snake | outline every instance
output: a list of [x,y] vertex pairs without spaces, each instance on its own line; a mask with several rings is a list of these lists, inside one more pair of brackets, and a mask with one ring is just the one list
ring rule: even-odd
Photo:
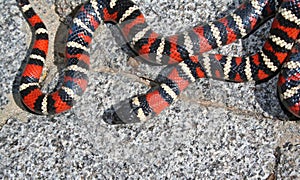
[[[40,86],[39,81],[46,58],[48,47],[48,33],[46,27],[40,17],[35,13],[28,0],[18,0],[18,5],[34,31],[35,38],[28,61],[21,76],[21,81],[19,89],[22,101],[27,108],[33,113],[47,115],[60,113],[70,109],[85,91],[88,83],[87,75],[90,63],[89,48],[94,32],[102,22],[112,22],[118,26],[127,42],[133,50],[146,60],[158,64],[177,64],[174,69],[167,67],[161,85],[151,90],[145,95],[133,98],[128,102],[122,102],[119,109],[103,116],[104,120],[113,124],[144,121],[158,114],[176,100],[178,95],[191,83],[202,77],[221,78],[220,74],[221,70],[225,74],[222,79],[241,82],[246,78],[238,76],[231,77],[230,73],[242,74],[237,69],[244,69],[239,67],[246,66],[249,70],[249,63],[258,63],[257,67],[259,76],[248,80],[262,80],[270,70],[262,65],[261,60],[269,60],[263,52],[259,55],[250,60],[246,58],[232,58],[224,56],[193,56],[233,42],[248,35],[261,21],[275,14],[276,5],[290,3],[292,7],[297,7],[297,1],[285,1],[259,0],[251,0],[244,3],[229,15],[216,21],[203,25],[199,25],[186,31],[167,37],[161,35],[152,30],[146,21],[144,16],[136,4],[129,0],[90,0],[82,6],[77,14],[69,31],[66,47],[66,64],[64,72],[64,80],[62,86],[56,91],[49,93],[43,93]],[[295,41],[298,30],[294,30],[293,21],[289,24],[281,21],[290,19],[289,15],[279,12],[270,31],[278,26],[284,26],[280,30],[288,29],[287,36],[279,37],[290,45]],[[268,40],[263,49],[268,49],[281,34],[275,30],[273,39]],[[207,72],[200,59],[205,60],[204,64],[211,64],[219,73],[211,69]],[[277,58],[277,64],[269,63],[277,70],[283,60]],[[298,19],[298,12],[292,8],[290,8],[293,15]],[[283,52],[286,57],[291,48],[287,47]],[[231,66],[228,59],[236,63]],[[280,5],[280,9],[287,9]],[[227,59],[222,61],[218,57]]]
[[[300,0],[283,0],[278,10],[272,23],[268,37],[260,51],[249,56],[236,57],[234,56],[227,56],[219,54],[210,54],[206,53],[194,56],[191,56],[174,66],[168,66],[161,71],[157,78],[157,82],[160,82],[160,85],[152,88],[144,95],[135,96],[129,100],[126,100],[116,105],[107,111],[103,115],[105,122],[112,124],[122,124],[142,122],[152,118],[160,113],[177,100],[181,92],[185,90],[190,84],[201,78],[210,78],[236,82],[257,81],[261,81],[275,75],[278,71],[282,70],[278,83],[278,92],[283,105],[294,115],[300,117],[299,111],[300,101],[300,85],[299,76],[300,65],[299,61],[300,33]],[[286,63],[281,70],[282,65],[286,59],[290,59]]]

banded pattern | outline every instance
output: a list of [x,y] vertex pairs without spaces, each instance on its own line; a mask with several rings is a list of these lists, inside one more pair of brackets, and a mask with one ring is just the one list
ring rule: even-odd
[[57,91],[47,94],[42,92],[39,83],[39,81],[45,61],[48,48],[48,33],[46,28],[40,17],[36,14],[27,0],[18,0],[19,5],[29,23],[32,27],[34,31],[35,40],[33,44],[32,50],[22,75],[19,90],[23,102],[33,113],[40,114],[54,114],[66,111],[71,108],[76,100],[82,95],[86,88],[88,83],[88,79],[87,75],[89,67],[89,51],[88,47],[92,39],[93,33],[100,23],[100,17],[99,17],[90,3],[83,6],[74,20],[74,24],[70,30],[66,50],[67,61],[64,73],[65,73],[63,85]]
[[[161,85],[150,90],[147,94],[135,97],[116,106],[111,110],[104,113],[104,120],[111,124],[130,123],[144,121],[158,114],[163,110],[174,102],[182,91],[191,83],[200,78],[213,78],[237,82],[252,81],[258,81],[269,77],[275,74],[283,63],[291,50],[295,41],[297,40],[300,30],[300,0],[284,0],[280,7],[272,24],[269,37],[265,43],[261,51],[253,55],[246,57],[231,57],[220,55],[207,55],[191,56],[174,67],[167,67],[161,72],[164,76]],[[291,89],[289,86],[282,98],[287,99],[293,95],[295,95],[299,88]],[[296,65],[288,62],[287,67],[294,70]],[[291,82],[285,84],[290,86]],[[281,82],[281,86],[284,82],[284,81]],[[298,109],[299,104],[296,104]]]
[[103,17],[104,21],[109,21],[118,24],[125,38],[133,50],[144,59],[156,64],[172,64],[180,62],[188,58],[190,55],[199,54],[210,50],[233,42],[240,38],[242,38],[251,32],[258,23],[261,17],[268,16],[271,14],[268,12],[276,7],[276,3],[281,3],[281,0],[278,1],[274,0],[251,0],[244,3],[231,14],[216,21],[203,25],[199,25],[184,32],[173,35],[174,36],[164,37],[151,29],[148,25],[142,13],[134,3],[130,1],[118,0],[120,1],[113,1],[113,6],[103,3],[104,8],[103,13]]
[[300,37],[299,37],[294,46],[289,57],[289,61],[284,64],[281,70],[281,71],[278,82],[278,93],[281,101],[284,106],[288,110],[294,115],[297,117],[300,117]]
[[[137,6],[131,0],[91,0],[82,7],[73,21],[73,24],[69,32],[66,50],[66,63],[64,81],[62,85],[57,91],[50,93],[43,93],[40,88],[39,81],[45,61],[48,48],[48,33],[46,28],[42,21],[32,8],[27,0],[17,0],[17,1],[27,20],[34,30],[35,41],[29,59],[22,75],[21,82],[19,89],[23,103],[34,113],[39,114],[54,114],[63,112],[71,108],[79,97],[84,93],[88,83],[88,79],[87,75],[89,67],[89,48],[94,32],[102,21],[107,22],[113,22],[117,24],[133,49],[143,57],[159,64],[167,64],[189,59],[189,55],[193,53],[201,53],[209,50],[232,42],[238,38],[242,38],[244,36],[256,27],[260,21],[261,15],[263,20],[272,14],[268,11],[275,9],[276,0],[251,0],[246,2],[230,15],[219,20],[202,26],[198,26],[183,33],[168,37],[164,37],[153,31],[147,24],[143,15]],[[164,89],[168,89],[166,85]]]
[[[159,88],[150,91],[146,97],[137,97],[122,108],[130,111],[130,107],[138,107],[136,115],[127,115],[129,122],[133,119],[147,119],[148,115],[152,113],[157,114],[176,100],[179,93],[187,87],[189,83],[194,81],[198,78],[207,77],[239,82],[265,79],[277,72],[292,46],[292,41],[295,34],[283,35],[276,31],[272,32],[262,51],[250,57],[228,57],[220,55],[211,55],[191,56],[232,42],[237,39],[245,36],[256,27],[260,21],[273,14],[275,8],[281,1],[253,0],[245,3],[230,15],[219,20],[202,26],[198,26],[185,32],[168,37],[164,37],[153,31],[147,24],[143,15],[135,4],[130,1],[101,1],[92,0],[81,8],[75,19],[70,31],[67,46],[67,61],[63,86],[53,93],[45,94],[40,90],[39,80],[45,60],[48,48],[48,32],[42,21],[35,13],[27,0],[18,0],[21,8],[35,32],[35,41],[27,64],[22,75],[20,87],[20,94],[25,105],[33,112],[39,114],[54,114],[68,110],[85,90],[88,82],[87,75],[89,67],[89,46],[94,32],[99,25],[101,20],[115,22],[119,27],[133,49],[143,57],[158,64],[170,64],[184,61],[171,71],[169,67],[164,70],[168,74],[167,78],[160,77],[162,83]],[[298,49],[296,44],[292,52],[291,59],[284,67],[279,82],[279,93],[284,104],[294,115],[299,115],[298,85],[296,80],[298,64],[296,60]],[[292,18],[298,26],[298,17],[290,11],[286,11],[282,8],[278,16],[283,16],[279,20]],[[284,28],[277,28],[286,34],[291,32]],[[296,0],[289,3],[297,4]],[[276,24],[285,24],[279,21]]]

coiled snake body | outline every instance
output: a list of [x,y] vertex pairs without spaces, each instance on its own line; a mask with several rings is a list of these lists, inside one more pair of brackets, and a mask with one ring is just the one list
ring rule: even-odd
[[[158,114],[176,100],[180,93],[191,83],[197,79],[206,77],[238,82],[262,80],[271,76],[278,71],[290,53],[290,61],[284,66],[282,75],[279,81],[279,91],[283,102],[291,112],[299,116],[299,97],[293,97],[300,88],[296,77],[298,65],[297,59],[299,48],[298,42],[293,46],[298,37],[300,26],[300,0],[285,0],[281,1],[269,0],[251,0],[244,3],[231,14],[214,22],[209,23],[169,37],[165,37],[153,31],[147,23],[139,8],[131,0],[91,0],[82,7],[74,19],[68,37],[66,52],[66,62],[64,81],[62,87],[56,91],[49,94],[42,93],[38,83],[46,57],[48,46],[48,34],[45,26],[40,18],[35,13],[27,0],[17,0],[25,16],[35,31],[35,40],[32,51],[21,78],[20,92],[23,103],[32,111],[38,114],[54,114],[66,111],[72,107],[74,103],[84,92],[88,84],[87,72],[89,68],[89,51],[88,47],[91,42],[93,34],[102,21],[117,24],[130,47],[143,58],[153,63],[160,64],[178,64],[174,66],[167,66],[157,79],[161,84],[157,87],[153,88],[144,95],[134,97],[127,101],[122,102],[113,109],[104,113],[103,117],[105,121],[112,124],[137,122],[146,120]],[[270,30],[270,34],[261,51],[253,55],[245,57],[231,57],[220,55],[204,55],[200,53],[231,43],[237,39],[245,37],[263,21],[276,14]],[[291,83],[290,78],[296,82]]]

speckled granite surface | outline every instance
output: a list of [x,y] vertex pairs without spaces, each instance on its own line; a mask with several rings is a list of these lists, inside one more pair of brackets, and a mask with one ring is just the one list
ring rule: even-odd
[[[101,118],[105,109],[129,96],[148,91],[148,87],[136,80],[137,75],[154,78],[161,68],[142,64],[136,66],[128,62],[128,57],[114,40],[110,30],[104,26],[97,31],[91,50],[92,66],[89,74],[90,80],[89,87],[79,103],[70,111],[60,115],[48,117],[28,114],[15,105],[12,94],[13,82],[31,41],[31,32],[16,4],[15,0],[0,0],[0,70],[0,122],[2,127],[0,131],[0,178],[76,178],[80,177],[110,179],[131,177],[133,179],[179,178],[220,179],[265,179],[273,175],[280,179],[299,179],[300,159],[300,122],[290,121],[280,107],[276,94],[277,76],[265,83],[257,84],[252,83],[238,84],[205,79],[196,82],[181,96],[179,101],[162,113],[159,117],[142,124],[115,126],[105,124]],[[138,3],[153,28],[162,34],[170,35],[198,24],[217,19],[233,11],[240,2],[231,0],[204,0],[184,1],[146,0]],[[56,48],[58,57],[63,52],[64,22],[65,17],[82,1],[63,0],[59,1],[45,0],[41,1],[32,1],[38,11],[46,21],[51,32],[51,52]],[[257,51],[267,34],[268,24],[247,39],[214,51],[229,54],[243,54]],[[57,77],[56,66],[49,63],[49,77]],[[49,61],[61,61],[50,55]],[[50,83],[46,90],[55,86]]]

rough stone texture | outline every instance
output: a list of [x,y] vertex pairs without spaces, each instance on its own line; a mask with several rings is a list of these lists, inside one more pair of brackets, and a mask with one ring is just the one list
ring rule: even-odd
[[[290,121],[280,107],[276,94],[277,76],[264,83],[258,84],[250,83],[238,84],[205,79],[197,81],[181,96],[180,100],[154,119],[142,124],[115,126],[105,124],[101,118],[105,109],[127,97],[147,91],[148,87],[136,80],[138,75],[154,79],[161,68],[143,64],[129,63],[128,57],[114,40],[111,31],[105,26],[99,28],[91,48],[92,67],[89,75],[90,79],[88,90],[72,110],[60,115],[48,117],[29,114],[16,105],[12,96],[13,82],[23,59],[24,59],[31,41],[31,31],[19,10],[14,0],[0,0],[0,59],[0,122],[2,127],[0,131],[0,178],[73,178],[77,177],[112,178],[121,178],[129,177],[133,179],[179,178],[263,179],[270,177],[299,179],[300,159],[300,122]],[[146,0],[138,3],[153,28],[157,31],[166,35],[170,35],[198,24],[217,19],[233,11],[241,2],[230,0],[188,0],[184,1]],[[35,8],[46,21],[51,32],[51,52],[56,49],[56,56],[50,55],[49,61],[62,62],[60,58],[64,43],[65,27],[69,19],[67,15],[72,12],[81,1],[62,0],[58,1],[32,1]],[[226,54],[243,54],[254,52],[259,48],[267,34],[268,24],[247,39],[214,51]],[[57,78],[56,65],[49,63],[46,81],[50,83],[52,76]],[[49,90],[55,82],[44,89]]]

